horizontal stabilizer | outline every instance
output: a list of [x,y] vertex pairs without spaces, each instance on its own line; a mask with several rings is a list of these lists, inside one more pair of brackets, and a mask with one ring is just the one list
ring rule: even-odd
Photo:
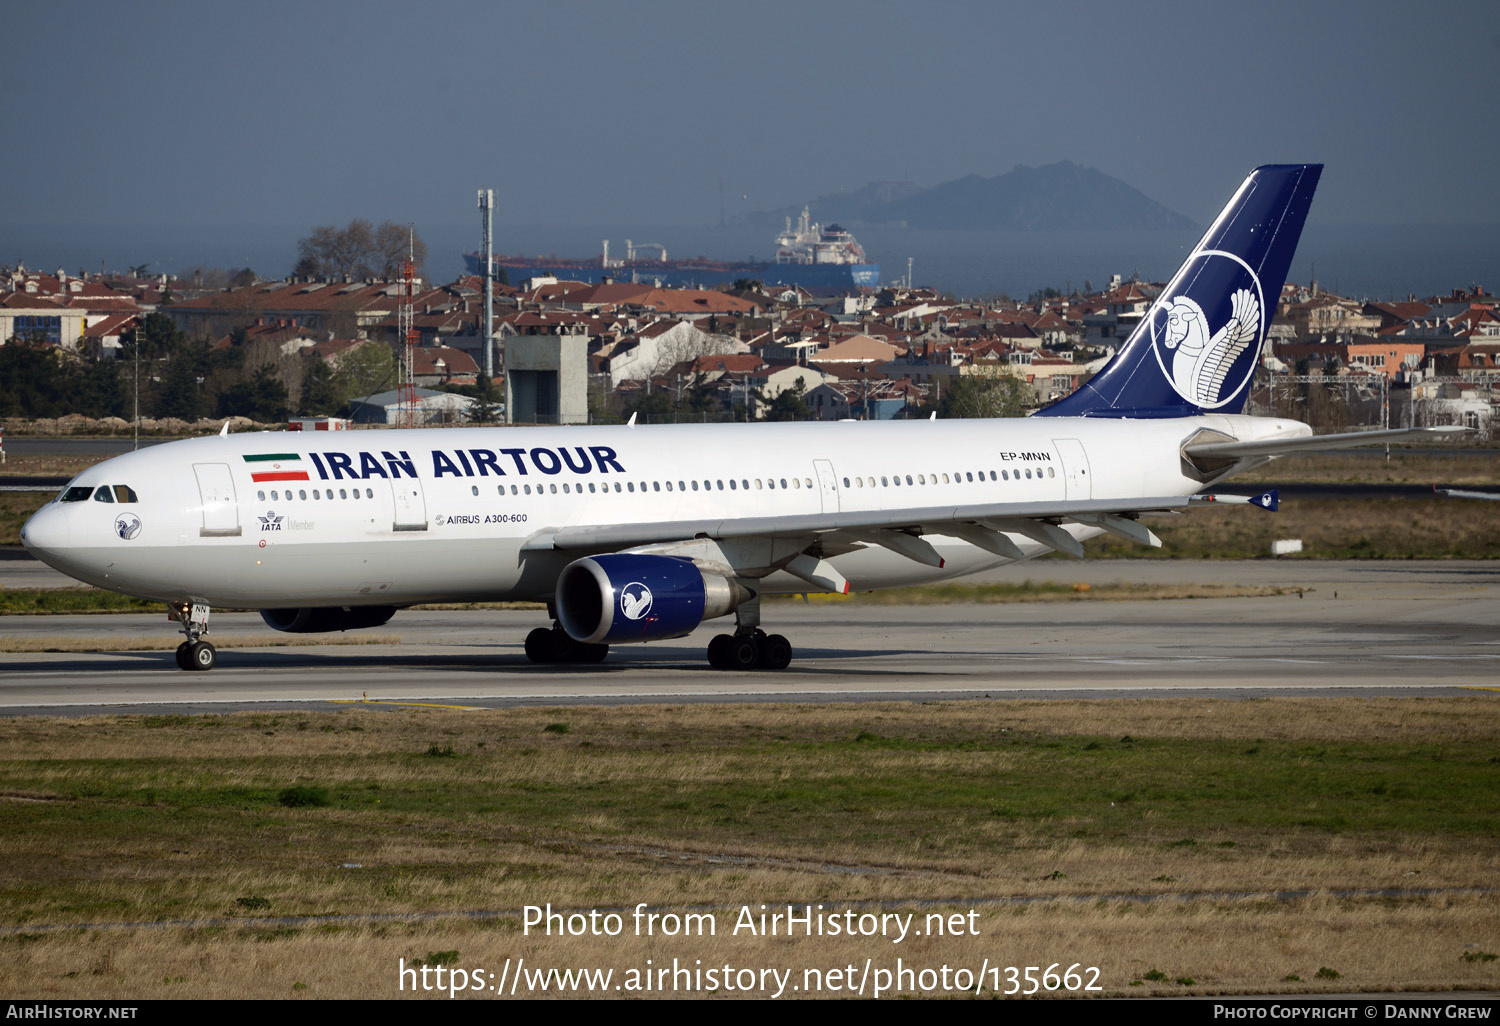
[[1202,494],[1193,496],[1191,501],[1195,504],[1245,504],[1254,505],[1270,512],[1277,512],[1279,508],[1279,491],[1274,489],[1255,496],[1249,496],[1218,494]]
[[1436,441],[1467,433],[1471,429],[1455,426],[1380,430],[1247,441],[1193,443],[1184,447],[1183,453],[1190,458],[1233,458],[1278,455],[1304,451],[1318,451],[1404,441]]

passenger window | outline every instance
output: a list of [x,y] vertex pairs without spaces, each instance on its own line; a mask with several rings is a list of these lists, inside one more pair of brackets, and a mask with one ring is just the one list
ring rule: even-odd
[[306,490],[299,489],[298,494],[299,500],[307,500],[307,494]]
[[617,493],[621,492],[621,484],[617,482],[614,485],[614,491]]
[[[590,493],[596,493],[596,487],[594,483],[590,482],[588,486]],[[563,489],[566,491],[566,484]]]
[[783,490],[787,488],[787,484],[786,479],[780,479],[780,486]]
[[556,484],[552,484],[549,489],[552,495],[557,493],[557,488]]
[[851,486],[850,479],[846,477],[843,479],[844,487],[849,489]]
[[[476,497],[478,496],[479,492],[477,485],[471,485],[471,494]],[[356,489],[356,498],[359,492]]]
[[633,482],[627,482],[627,490],[633,493],[635,490]]
[[908,486],[913,485],[913,480],[911,475],[905,475],[905,481]]
[[1049,479],[1050,478],[1055,478],[1055,468],[1049,466],[1047,469]]
[[265,501],[266,497],[265,492],[262,490],[257,492],[257,497],[258,501]]
[[531,494],[531,486],[528,484],[523,486],[524,494],[529,495]]
[[734,479],[730,479],[729,484],[730,490],[736,490],[736,482]]
[[674,490],[672,481],[666,481],[666,490],[671,493]]
[[366,492],[366,498],[373,498],[373,490],[367,487]]
[[657,481],[652,481],[652,490],[655,492],[661,492],[661,483]]
[[[342,488],[339,491],[339,499],[347,499],[347,490]],[[275,492],[273,490],[272,496],[274,500],[275,497]]]
[[697,491],[698,489],[698,483],[695,479],[692,483],[692,490]]
[[1032,472],[1029,468],[1025,470],[1025,475],[1027,479],[1032,479]]
[[112,491],[109,486],[100,486],[96,491],[94,495],[94,500],[98,502],[111,503],[115,501]]
[[992,470],[990,473],[990,479],[993,481],[997,480],[997,476],[996,472]]

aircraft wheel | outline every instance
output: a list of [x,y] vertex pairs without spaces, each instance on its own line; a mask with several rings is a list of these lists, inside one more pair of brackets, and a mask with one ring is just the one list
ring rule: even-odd
[[728,669],[732,668],[729,651],[735,640],[731,635],[720,634],[714,637],[710,643],[707,650],[708,660],[711,666],[717,669]]
[[576,662],[595,663],[602,662],[609,652],[609,645],[599,644],[577,643]]
[[739,635],[732,637],[730,643],[725,649],[729,668],[740,670],[754,669],[760,662],[761,647],[753,635]]
[[778,634],[766,636],[760,647],[760,667],[767,669],[776,670],[785,669],[790,663],[792,656],[791,646],[785,637]]
[[186,671],[192,669],[188,659],[189,642],[184,642],[177,647],[175,654],[176,663],[179,669]]
[[547,628],[536,628],[527,635],[525,642],[525,651],[529,660],[534,663],[547,663],[556,661],[555,649],[551,630]]
[[576,641],[561,628],[553,628],[550,632],[552,636],[551,643],[553,655],[551,661],[559,663],[570,663],[583,661],[582,650],[584,646]]
[[217,656],[215,647],[209,642],[198,641],[189,645],[186,655],[186,659],[190,669],[197,671],[206,671],[211,670],[216,666]]

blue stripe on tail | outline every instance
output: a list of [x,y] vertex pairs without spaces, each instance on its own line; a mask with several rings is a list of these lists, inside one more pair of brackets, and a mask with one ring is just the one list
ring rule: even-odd
[[1089,383],[1035,415],[1134,418],[1191,416],[1206,412],[1237,413],[1242,410],[1323,165],[1266,165],[1253,170],[1113,359]]

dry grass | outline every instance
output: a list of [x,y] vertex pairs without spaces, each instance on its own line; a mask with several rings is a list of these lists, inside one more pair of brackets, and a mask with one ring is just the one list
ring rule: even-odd
[[[210,928],[106,931],[0,937],[5,991],[33,999],[289,998],[395,997],[410,993],[422,976],[399,977],[400,964],[441,962],[490,987],[522,958],[529,969],[613,969],[607,996],[649,967],[775,970],[788,984],[784,997],[803,996],[817,978],[805,972],[853,967],[856,986],[869,958],[873,970],[960,968],[991,966],[1097,966],[1097,982],[1107,996],[1261,993],[1306,994],[1367,991],[1492,990],[1500,983],[1498,963],[1463,956],[1500,951],[1500,899],[1492,897],[1343,900],[1325,896],[1294,902],[1238,901],[1054,903],[1026,906],[979,906],[976,936],[910,937],[899,945],[880,938],[767,938],[730,932],[740,910],[731,905],[717,909],[714,937],[636,937],[627,915],[625,932],[614,938],[523,935],[518,916],[489,921],[372,925],[247,923]],[[905,907],[891,908],[921,925],[932,911],[966,911],[973,906]],[[777,988],[766,976],[767,988],[714,995],[766,997]],[[520,985],[516,996],[589,996],[536,990]],[[679,976],[681,991],[666,996],[703,996]],[[1011,986],[1003,969],[997,979],[1002,989]],[[461,989],[460,997],[494,996]],[[914,992],[904,986],[882,996]],[[426,994],[448,1000],[446,990]]]
[[[1493,819],[1499,702],[1482,694],[1454,698],[1195,700],[648,706],[470,711],[352,706],[337,712],[148,717],[24,718],[0,721],[1,917],[21,930],[0,935],[0,986],[24,997],[396,996],[398,962],[458,950],[456,967],[498,973],[508,957],[540,967],[644,968],[646,960],[787,969],[877,966],[1097,964],[1107,994],[1160,994],[1496,987],[1500,970],[1477,956],[1500,951],[1500,897],[1450,890],[1491,886],[1500,865]],[[880,912],[978,908],[980,937],[874,939],[755,937],[729,932],[739,905],[883,903]],[[642,901],[664,909],[720,909],[715,938],[523,937],[515,913],[525,905],[629,908]],[[1321,893],[1305,900],[1221,899],[1122,901],[1109,895],[1267,893],[1288,888]],[[27,930],[30,924],[193,919],[196,927]],[[275,798],[290,783],[326,793],[328,805],[287,808]],[[1336,899],[1328,891],[1445,888],[1434,896]],[[369,913],[446,915],[438,922],[359,924]],[[312,922],[272,921],[276,916],[332,916]]]
[[1235,477],[1233,482],[1275,484],[1280,483],[1329,483],[1493,485],[1500,482],[1500,462],[1495,453],[1455,449],[1438,452],[1400,451],[1386,459],[1380,447],[1371,447],[1361,453],[1349,451],[1310,453],[1281,457],[1264,466]]
[[1275,515],[1241,507],[1199,508],[1181,516],[1153,519],[1147,523],[1164,541],[1161,549],[1149,549],[1107,537],[1084,543],[1088,555],[1133,558],[1251,558],[1268,556],[1273,539],[1301,538],[1305,549],[1298,558],[1469,559],[1500,559],[1500,503],[1421,498],[1416,499],[1359,500],[1287,500]]

